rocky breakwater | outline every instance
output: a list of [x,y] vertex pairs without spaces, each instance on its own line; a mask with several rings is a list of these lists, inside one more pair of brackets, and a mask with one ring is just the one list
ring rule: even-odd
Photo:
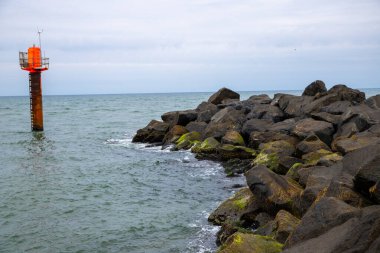
[[241,102],[239,94],[228,89],[223,88],[211,96],[209,100],[190,110],[169,112],[162,115],[162,121],[153,120],[144,128],[139,130],[132,141],[158,144],[163,146],[174,145],[172,150],[189,149],[200,159],[209,159],[221,161],[229,177],[244,173],[248,185],[238,190],[232,197],[222,203],[209,217],[209,221],[221,227],[218,236],[219,252],[343,252],[380,252],[380,95],[366,99],[364,93],[343,85],[336,85],[327,91],[323,81],[316,81],[307,86],[302,96],[283,94],[276,94],[273,99],[265,95],[255,95]]

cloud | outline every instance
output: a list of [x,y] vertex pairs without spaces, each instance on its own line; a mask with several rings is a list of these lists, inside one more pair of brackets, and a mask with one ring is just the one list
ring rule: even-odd
[[[289,88],[301,88],[310,81],[324,76],[330,80],[338,82],[342,79],[365,86],[379,86],[380,74],[367,72],[380,62],[376,57],[380,52],[380,3],[376,0],[353,1],[347,0],[328,1],[272,0],[165,0],[125,1],[119,0],[99,1],[81,0],[51,1],[47,0],[23,1],[3,0],[0,6],[0,24],[3,33],[0,48],[3,56],[0,60],[0,64],[9,66],[8,71],[1,74],[11,81],[9,70],[14,76],[18,69],[14,68],[18,50],[24,50],[33,43],[37,43],[36,26],[44,27],[43,46],[52,63],[51,75],[70,80],[56,80],[60,83],[69,83],[66,89],[69,94],[73,89],[77,77],[83,77],[83,73],[92,73],[87,76],[89,82],[96,82],[97,78],[124,72],[128,68],[128,78],[121,74],[108,93],[121,90],[135,92],[136,87],[123,88],[122,80],[132,80],[145,90],[151,90],[157,87],[165,87],[162,91],[197,90],[192,82],[202,83],[198,89],[211,90],[224,80],[231,83],[231,88],[252,89],[250,84],[259,81],[276,90],[284,81],[282,76],[288,78]],[[21,92],[15,88],[0,86],[0,95]],[[81,93],[99,93],[95,88],[87,87]],[[58,71],[73,70],[73,75],[62,76]],[[94,71],[98,65],[103,67],[102,76]],[[184,83],[180,90],[177,85],[169,83]],[[366,76],[362,82],[355,75]],[[277,72],[277,78],[266,76]],[[154,80],[139,75],[154,76]],[[345,68],[352,71],[345,74]],[[167,77],[168,73],[176,78]],[[58,89],[63,94],[65,89]],[[336,70],[333,77],[332,69]],[[367,71],[362,70],[367,65]]]

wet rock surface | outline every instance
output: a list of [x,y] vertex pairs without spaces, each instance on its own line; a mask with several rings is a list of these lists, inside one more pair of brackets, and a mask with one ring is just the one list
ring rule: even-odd
[[239,94],[226,88],[221,89],[194,109],[164,113],[161,121],[153,120],[145,127],[137,131],[132,141],[164,145],[172,145],[172,150],[188,149],[199,159],[209,159],[221,162],[227,176],[245,176],[248,187],[241,188],[229,199],[223,202],[209,217],[209,221],[222,227],[216,237],[220,252],[380,252],[380,95],[366,99],[364,92],[341,85],[336,85],[327,90],[323,81],[317,80],[308,85],[301,96],[282,94],[275,94],[273,99],[266,95],[255,95],[241,102]]

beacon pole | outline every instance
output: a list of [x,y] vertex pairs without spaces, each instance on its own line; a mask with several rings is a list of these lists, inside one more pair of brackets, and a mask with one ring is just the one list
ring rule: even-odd
[[30,105],[31,127],[32,131],[44,131],[43,122],[43,108],[42,97],[41,76],[41,72],[48,70],[49,66],[49,58],[42,58],[41,53],[41,48],[34,45],[30,47],[27,52],[19,52],[19,60],[21,69],[29,72],[29,85]]

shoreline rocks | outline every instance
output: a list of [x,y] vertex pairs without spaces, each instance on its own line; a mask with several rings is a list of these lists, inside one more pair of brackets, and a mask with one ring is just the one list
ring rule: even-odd
[[219,252],[380,252],[380,95],[366,99],[363,92],[341,85],[336,85],[327,90],[323,81],[317,80],[306,87],[301,96],[277,94],[272,99],[266,95],[255,95],[241,102],[239,94],[227,88],[221,89],[196,108],[182,111],[169,112],[162,115],[162,121],[153,120],[145,127],[137,131],[132,142],[142,142],[157,145],[173,145],[172,150],[189,149],[199,159],[208,159],[222,162],[228,177],[244,174],[248,186],[237,190],[234,196],[222,203],[209,217],[209,221],[221,227],[218,236]]

